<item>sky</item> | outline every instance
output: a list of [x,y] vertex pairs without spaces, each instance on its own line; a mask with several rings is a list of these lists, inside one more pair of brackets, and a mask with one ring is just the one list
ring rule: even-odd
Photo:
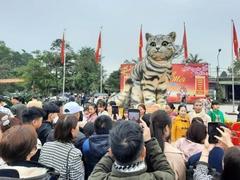
[[[16,0],[0,0],[0,15],[1,19],[0,36],[0,40],[5,42],[12,50],[19,51],[23,49],[29,52],[36,50],[49,50],[51,43],[56,39],[62,37],[63,30],[66,29],[66,39],[76,52],[83,47],[89,47],[96,48],[98,35],[101,26],[103,27],[102,32],[102,45],[103,65],[108,74],[115,70],[117,70],[126,59],[137,59],[138,55],[138,45],[140,26],[142,23],[144,35],[147,31],[152,34],[167,34],[173,31],[177,32],[176,44],[181,45],[183,36],[183,22],[186,23],[188,46],[189,53],[196,54],[205,61],[209,63],[213,74],[216,68],[218,48],[222,50],[219,56],[220,67],[222,70],[231,65],[232,58],[231,43],[231,19],[233,19],[240,39],[240,1],[236,0],[130,0],[26,0],[22,1]],[[180,61],[174,60],[174,64]],[[144,55],[146,55],[144,48]]]

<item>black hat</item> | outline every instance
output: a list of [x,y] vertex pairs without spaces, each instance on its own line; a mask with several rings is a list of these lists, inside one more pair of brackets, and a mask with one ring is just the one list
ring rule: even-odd
[[215,100],[213,101],[212,101],[211,105],[219,105],[219,102]]

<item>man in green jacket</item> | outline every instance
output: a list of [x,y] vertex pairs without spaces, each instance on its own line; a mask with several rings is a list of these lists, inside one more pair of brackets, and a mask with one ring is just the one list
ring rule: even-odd
[[[98,162],[88,180],[116,180],[120,179],[129,180],[167,180],[174,180],[175,176],[173,171],[167,161],[165,156],[162,151],[156,139],[151,137],[150,130],[147,126],[142,120],[140,124],[132,121],[123,121],[118,123],[113,129],[110,134],[110,148],[108,153]],[[147,172],[147,167],[145,163],[145,157],[147,156],[153,168],[153,172]]]

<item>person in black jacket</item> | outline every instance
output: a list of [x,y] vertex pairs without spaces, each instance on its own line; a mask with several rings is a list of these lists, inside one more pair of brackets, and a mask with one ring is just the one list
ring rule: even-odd
[[109,131],[111,130],[112,126],[112,120],[109,116],[105,115],[101,115],[95,120],[94,125],[94,129],[95,133],[87,139],[84,141],[82,149],[83,154],[84,158],[85,166],[85,179],[87,179],[94,167],[103,156],[105,155],[109,148]]
[[38,133],[38,137],[43,145],[45,143],[48,136],[52,129],[53,131],[54,127],[53,125],[59,120],[58,114],[60,110],[58,106],[55,103],[51,102],[49,103],[44,104],[43,109],[45,112],[46,113],[41,126],[37,131]]

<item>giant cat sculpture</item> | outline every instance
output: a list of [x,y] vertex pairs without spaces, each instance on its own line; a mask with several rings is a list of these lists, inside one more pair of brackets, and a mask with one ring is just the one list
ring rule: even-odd
[[176,32],[172,32],[167,35],[152,35],[148,33],[145,35],[147,43],[146,46],[146,50],[147,54],[143,61],[136,64],[133,70],[129,79],[127,79],[123,92],[111,99],[115,101],[120,106],[133,107],[140,103],[149,104],[164,104],[166,100],[167,87],[172,75],[172,59],[180,54],[182,49],[174,44],[176,36]]

